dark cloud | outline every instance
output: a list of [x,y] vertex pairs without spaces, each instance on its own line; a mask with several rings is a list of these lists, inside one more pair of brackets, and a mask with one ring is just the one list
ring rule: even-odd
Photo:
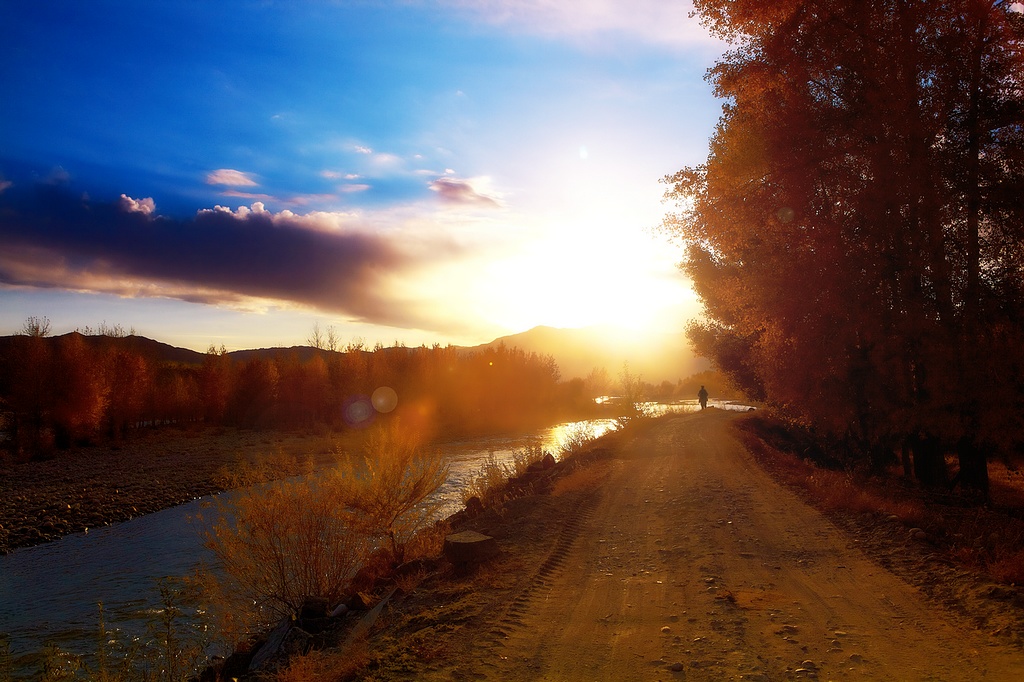
[[207,210],[185,220],[157,216],[151,199],[133,199],[123,195],[118,202],[100,204],[75,195],[67,188],[38,184],[21,191],[15,186],[0,194],[0,284],[108,292],[131,296],[164,296],[209,303],[235,303],[253,297],[292,302],[345,313],[363,321],[396,326],[428,326],[407,295],[390,289],[391,276],[416,267],[423,259],[442,257],[451,246],[418,244],[415,252],[331,214],[294,215],[288,211],[273,215],[255,203],[252,210]]
[[442,177],[433,181],[430,185],[430,189],[438,193],[442,200],[453,204],[500,208],[500,204],[496,199],[478,191],[470,181],[447,177]]

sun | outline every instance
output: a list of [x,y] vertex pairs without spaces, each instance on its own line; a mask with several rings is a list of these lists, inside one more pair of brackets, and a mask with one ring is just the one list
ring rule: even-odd
[[693,290],[675,265],[675,254],[658,245],[647,235],[616,234],[610,229],[603,234],[596,231],[584,238],[569,233],[557,234],[530,244],[527,248],[489,266],[488,313],[496,323],[512,331],[520,331],[541,325],[563,328],[606,326],[634,335],[681,332],[686,320],[697,314],[698,305]]

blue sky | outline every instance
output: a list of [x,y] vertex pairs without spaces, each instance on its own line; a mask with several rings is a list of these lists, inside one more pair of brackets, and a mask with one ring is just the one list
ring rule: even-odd
[[0,2],[0,330],[14,334],[29,316],[48,317],[56,334],[105,322],[197,351],[223,344],[230,349],[304,343],[315,323],[370,342],[474,344],[541,324],[565,327],[615,323],[639,333],[678,329],[698,308],[675,264],[681,254],[651,232],[663,213],[661,176],[703,161],[720,109],[702,76],[722,50],[688,14],[690,2],[587,0],[429,0],[396,2],[96,1]]

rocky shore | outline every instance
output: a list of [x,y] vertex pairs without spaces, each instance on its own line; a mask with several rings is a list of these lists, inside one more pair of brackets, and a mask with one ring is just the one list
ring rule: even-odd
[[227,483],[225,473],[244,462],[256,462],[281,453],[298,457],[313,456],[322,460],[330,450],[328,438],[220,428],[189,430],[166,428],[140,433],[118,446],[87,447],[58,452],[49,460],[0,466],[0,554],[53,540],[62,536],[126,520],[224,490]]

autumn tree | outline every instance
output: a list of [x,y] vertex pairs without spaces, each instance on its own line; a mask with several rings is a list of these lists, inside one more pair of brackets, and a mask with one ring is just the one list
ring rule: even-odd
[[129,428],[134,427],[143,419],[145,413],[151,402],[153,375],[150,365],[143,356],[124,347],[111,346],[106,349],[99,363],[104,374],[107,391],[106,421],[108,434],[115,440],[119,440],[125,436]]
[[50,412],[57,446],[67,447],[77,442],[89,442],[94,440],[102,424],[109,402],[109,387],[96,354],[85,342],[81,334],[72,333],[58,338],[53,361],[53,371],[51,377],[53,392]]
[[725,105],[705,163],[665,178],[678,209],[664,223],[687,245],[686,269],[704,303],[707,316],[690,329],[691,340],[749,396],[760,397],[852,444],[878,465],[900,445],[913,449],[916,477],[928,484],[946,483],[945,452],[960,455],[960,483],[985,495],[988,454],[1014,425],[1014,409],[980,409],[986,395],[998,395],[1008,407],[1020,407],[1020,365],[1010,362],[1010,349],[1024,338],[1021,269],[1024,247],[1021,193],[1024,177],[1020,40],[1024,24],[1016,4],[975,0],[886,0],[854,4],[830,0],[805,1],[695,0],[694,7],[707,27],[733,46],[707,74]]
[[224,419],[228,406],[229,394],[231,390],[231,361],[223,344],[218,350],[212,343],[204,357],[199,376],[200,391],[203,403],[205,419],[211,423],[219,423]]

